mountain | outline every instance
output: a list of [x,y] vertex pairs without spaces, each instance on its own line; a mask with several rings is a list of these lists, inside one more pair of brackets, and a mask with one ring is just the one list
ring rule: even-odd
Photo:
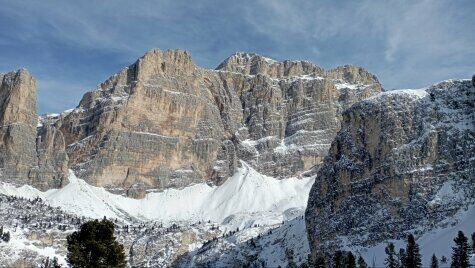
[[407,233],[413,233],[421,244],[425,265],[432,253],[449,257],[450,241],[459,229],[471,234],[475,210],[475,149],[474,126],[475,80],[448,80],[426,88],[384,91],[375,76],[360,67],[347,65],[328,70],[306,61],[277,61],[252,53],[237,52],[225,60],[214,70],[196,67],[187,51],[152,49],[135,62],[84,95],[77,107],[58,114],[37,115],[35,81],[25,69],[1,75],[0,106],[0,222],[11,235],[11,243],[0,242],[0,261],[8,267],[37,267],[47,257],[56,257],[65,265],[65,237],[89,219],[107,217],[115,222],[117,239],[123,244],[131,267],[239,267],[244,266],[285,267],[293,262],[299,265],[321,253],[330,255],[337,249],[351,250],[379,266],[383,264],[384,245],[390,240],[400,248]]
[[[475,82],[468,80],[449,80],[418,90],[398,90],[384,92],[357,103],[343,113],[342,125],[318,173],[310,194],[305,217],[310,245],[313,259],[319,252],[329,253],[338,248],[370,248],[391,239],[398,240],[404,239],[408,233],[415,233],[417,237],[437,229],[442,230],[459,221],[458,215],[475,204]],[[450,236],[444,243],[452,242]],[[466,232],[474,232],[468,228]]]
[[[171,50],[163,52],[155,49],[147,52],[142,58],[101,84],[96,89],[85,94],[77,107],[57,115],[47,115],[41,118],[41,127],[38,131],[38,150],[48,156],[53,148],[55,157],[39,157],[39,165],[51,167],[63,176],[44,176],[35,185],[43,184],[42,189],[65,186],[64,175],[68,167],[78,176],[92,185],[103,187],[112,192],[138,198],[144,197],[146,193],[172,188],[180,189],[193,184],[205,182],[214,185],[219,185],[234,174],[243,160],[260,173],[277,178],[284,178],[302,175],[309,170],[319,166],[340,126],[341,112],[352,104],[381,91],[381,86],[376,77],[361,68],[349,65],[326,71],[311,63],[304,61],[275,61],[255,54],[237,53],[229,57],[215,71],[196,67],[187,51]],[[22,109],[31,109],[30,128],[34,133],[35,104]],[[34,144],[32,139],[27,147],[33,152]],[[30,158],[25,163],[37,162]],[[34,83],[29,90],[34,93]],[[35,137],[33,132],[29,137]]]
[[60,187],[67,183],[67,156],[64,150],[65,145],[62,133],[49,126],[38,126],[38,118],[36,110],[36,90],[35,81],[25,68],[14,72],[0,75],[1,84],[0,89],[0,181],[14,183],[19,185],[28,184],[43,190]]

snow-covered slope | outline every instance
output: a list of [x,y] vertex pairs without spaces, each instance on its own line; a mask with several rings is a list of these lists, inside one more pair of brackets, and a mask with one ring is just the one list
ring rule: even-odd
[[[453,240],[456,236],[459,230],[463,231],[466,236],[470,236],[475,230],[475,205],[471,205],[467,210],[461,211],[452,219],[450,221],[453,225],[450,224],[447,226],[435,229],[428,232],[417,238],[417,242],[421,249],[421,253],[424,267],[429,265],[432,254],[435,254],[439,260],[444,256],[450,261],[450,257],[452,253]],[[373,260],[377,267],[384,266],[385,253],[384,249],[388,242],[392,242],[398,250],[400,248],[405,248],[405,240],[390,240],[370,248],[345,247],[346,250],[350,250],[354,252],[359,252],[364,257],[368,264],[372,264]],[[448,266],[450,263],[446,264],[442,264],[442,268]]]
[[226,220],[233,228],[241,226],[248,221],[253,213],[260,213],[274,215],[269,217],[267,221],[280,221],[284,211],[290,208],[305,208],[308,194],[314,178],[291,178],[280,180],[262,175],[243,162],[241,169],[221,186],[210,186],[206,184],[198,184],[181,189],[168,189],[158,193],[150,193],[143,199],[138,200],[110,193],[102,188],[91,186],[70,172],[70,183],[62,189],[54,189],[42,192],[28,185],[17,188],[5,183],[0,184],[0,193],[27,198],[40,197],[50,205],[59,207],[67,212],[86,217],[97,218],[106,217],[126,220],[157,220],[165,223],[177,221],[197,222],[209,220],[220,223]]

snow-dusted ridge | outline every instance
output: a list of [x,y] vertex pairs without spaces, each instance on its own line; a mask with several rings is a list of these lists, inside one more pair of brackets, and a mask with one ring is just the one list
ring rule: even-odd
[[230,216],[237,215],[233,221],[233,226],[241,226],[250,220],[248,216],[241,216],[259,213],[269,213],[280,216],[273,220],[269,217],[269,221],[281,221],[285,211],[292,208],[305,208],[310,188],[315,178],[291,178],[280,180],[262,175],[243,162],[242,166],[234,176],[230,178],[221,186],[210,186],[204,183],[190,186],[183,189],[168,189],[162,192],[147,194],[145,198],[139,200],[113,194],[99,187],[95,187],[76,177],[71,170],[69,178],[70,183],[61,189],[53,189],[43,192],[27,185],[17,187],[4,183],[0,185],[0,193],[27,198],[34,198],[39,197],[50,205],[59,207],[67,212],[86,217],[97,218],[107,217],[112,218],[143,220],[156,220],[164,223],[178,221],[194,222],[208,220],[220,223]]

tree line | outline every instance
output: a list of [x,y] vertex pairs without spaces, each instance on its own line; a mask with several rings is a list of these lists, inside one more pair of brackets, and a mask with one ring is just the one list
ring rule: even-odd
[[[422,257],[419,246],[416,242],[414,237],[411,233],[407,238],[406,243],[406,248],[401,248],[397,252],[394,243],[388,243],[385,248],[385,252],[386,256],[384,262],[385,268],[422,268]],[[373,262],[370,267],[361,255],[357,257],[350,251],[344,251],[338,250],[330,257],[320,254],[313,263],[309,257],[309,263],[303,263],[300,267],[304,268],[308,267],[323,268],[331,267],[334,268],[360,268],[377,267]],[[450,268],[467,268],[472,267],[469,261],[470,255],[475,253],[475,232],[471,236],[471,246],[468,239],[462,231],[459,231],[457,235],[453,240],[455,245],[452,248],[452,254],[450,264]],[[446,257],[442,256],[440,260],[433,253],[430,263],[430,268],[447,267],[448,261]],[[289,267],[298,267],[293,263],[289,263]]]

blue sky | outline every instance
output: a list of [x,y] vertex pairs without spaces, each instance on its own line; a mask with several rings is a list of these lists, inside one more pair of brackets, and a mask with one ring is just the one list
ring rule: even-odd
[[151,48],[182,48],[190,51],[194,60],[199,66],[213,68],[235,51],[255,52],[278,60],[291,59],[302,59],[309,60],[325,68],[330,68],[349,63],[362,66],[377,75],[385,88],[415,88],[425,86],[437,81],[452,78],[469,78],[475,71],[475,0],[389,1],[290,1],[267,0],[237,1],[157,1],[153,0],[137,1],[103,0],[99,1],[35,0],[0,0],[0,73],[23,67],[27,68],[37,78],[39,113],[60,111],[76,106],[84,92],[91,89],[111,75],[133,62]]

